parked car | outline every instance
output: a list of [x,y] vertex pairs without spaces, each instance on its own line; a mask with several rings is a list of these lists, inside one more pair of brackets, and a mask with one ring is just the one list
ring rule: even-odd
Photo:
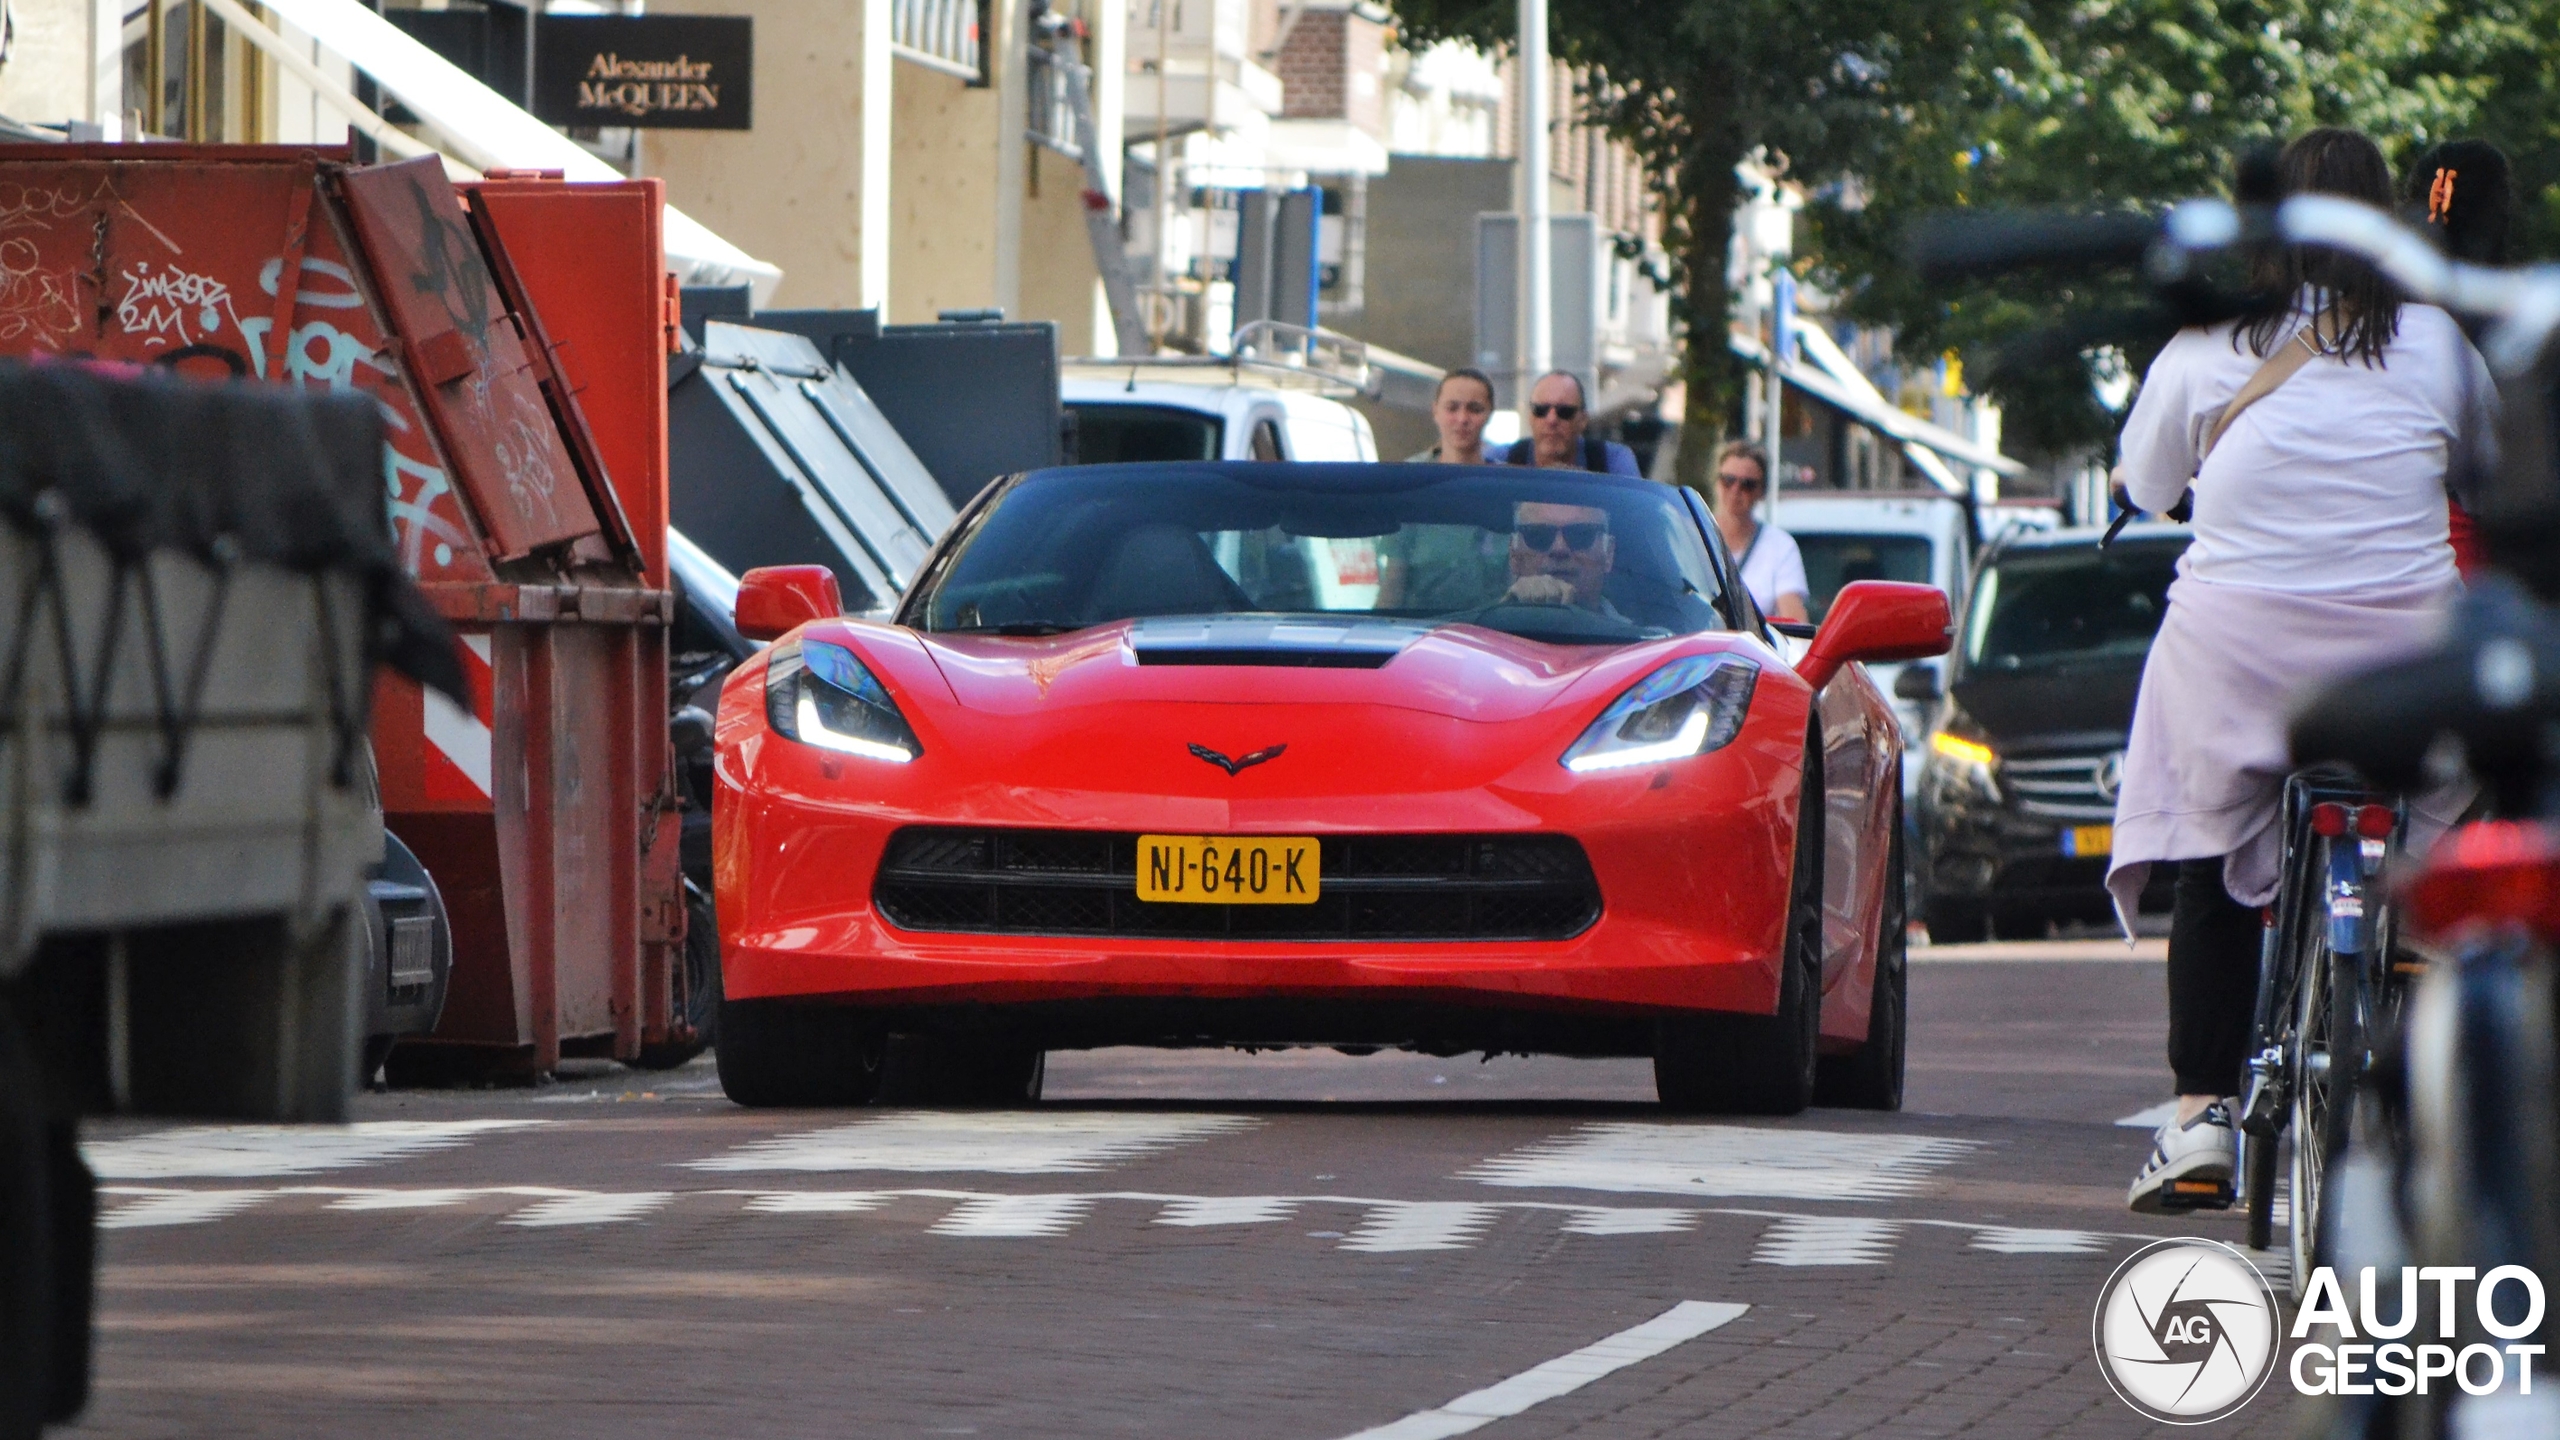
[[1285,367],[1252,364],[1228,365],[1186,360],[1078,361],[1068,362],[1061,387],[1065,405],[1075,419],[1075,461],[1080,464],[1156,461],[1376,461],[1375,437],[1365,417],[1343,401],[1355,390],[1318,372],[1290,372]]
[[[1959,602],[1974,552],[1974,521],[1965,498],[1933,490],[1914,492],[1789,492],[1780,501],[1779,526],[1795,537],[1803,554],[1809,587],[1808,606],[1811,618],[1819,623],[1843,585],[1864,578],[1931,584],[1946,593],[1952,605]],[[1902,664],[1871,665],[1870,676],[1890,697],[1909,755],[1918,756],[1926,739],[1934,705],[1894,695]],[[1903,781],[1907,808],[1916,805],[1919,766],[1907,766]]]
[[[2102,551],[2097,528],[2011,533],[1987,549],[1974,576],[1956,647],[1944,661],[1909,665],[1897,682],[1902,699],[1941,705],[1921,771],[1919,815],[1924,920],[1939,943],[2040,936],[2056,920],[2103,920],[2110,911],[2103,881],[2112,847],[2112,819],[2139,678],[2189,531],[2169,524],[2140,524]],[[2166,867],[2144,902],[2166,904]]]
[[1790,665],[1738,593],[1694,494],[1645,480],[1513,467],[1192,463],[1058,468],[1015,477],[968,510],[888,624],[839,616],[830,578],[817,567],[779,567],[742,576],[737,627],[778,643],[730,676],[718,716],[714,842],[728,994],[720,1019],[719,1076],[730,1098],[752,1105],[858,1104],[887,1088],[952,1103],[1035,1100],[1046,1049],[1134,1045],[1332,1046],[1646,1056],[1672,1108],[1789,1114],[1811,1101],[1892,1110],[1901,1099],[1904,977],[1898,726],[1856,661],[1941,653],[1953,623],[1943,596],[1926,586],[1872,584],[1844,592],[1822,630]]

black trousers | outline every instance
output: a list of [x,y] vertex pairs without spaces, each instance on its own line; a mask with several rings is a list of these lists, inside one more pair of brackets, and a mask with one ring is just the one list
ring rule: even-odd
[[2180,1095],[2234,1096],[2242,1091],[2260,967],[2262,926],[2258,909],[2233,902],[2223,884],[2221,857],[2176,861],[2171,932],[2168,945],[2167,978],[2170,1016],[2168,1054]]

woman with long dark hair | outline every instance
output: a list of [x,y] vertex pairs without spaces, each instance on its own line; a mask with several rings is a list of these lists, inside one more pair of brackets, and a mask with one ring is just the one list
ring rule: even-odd
[[[2447,482],[2465,437],[2486,433],[2486,369],[2457,324],[2440,309],[2409,302],[2370,264],[2325,248],[2276,246],[2258,259],[2259,282],[2293,302],[2277,313],[2180,333],[2154,362],[2121,437],[2121,474],[2135,507],[2162,513],[2192,485],[2194,531],[2141,682],[2117,807],[2109,885],[2127,925],[2151,863],[2177,866],[2168,970],[2171,1062],[2179,1105],[2127,1196],[2136,1211],[2230,1204],[2236,1149],[2230,1101],[2241,1083],[2258,975],[2261,907],[2274,898],[2279,872],[2278,808],[2290,762],[2284,724],[2292,698],[2307,686],[2426,647],[2458,583],[2447,537]],[[2277,163],[2284,194],[2332,193],[2390,209],[2395,185],[2374,142],[2348,129],[2316,129],[2289,143]],[[2415,828],[2452,818],[2421,801]]]

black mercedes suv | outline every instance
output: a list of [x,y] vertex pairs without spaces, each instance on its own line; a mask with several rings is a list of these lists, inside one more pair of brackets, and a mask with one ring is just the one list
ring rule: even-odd
[[[2111,912],[2103,881],[2112,847],[2113,812],[2138,682],[2189,532],[2167,524],[2136,524],[2103,551],[2096,528],[2013,534],[1986,551],[1975,568],[1958,639],[1944,666],[1911,665],[1896,682],[1904,698],[1941,700],[1917,789],[1924,922],[1937,943],[2042,936],[2056,920],[2102,920]],[[2166,905],[2168,867],[2156,867],[2144,908]]]

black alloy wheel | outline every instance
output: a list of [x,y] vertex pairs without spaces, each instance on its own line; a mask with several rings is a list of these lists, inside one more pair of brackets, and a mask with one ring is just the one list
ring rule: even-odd
[[888,1035],[869,1012],[853,1007],[772,999],[738,1000],[723,997],[719,1004],[719,1043],[713,1053],[722,1090],[732,1102],[751,1107],[851,1107],[870,1103],[880,1091]]
[[1903,842],[1898,803],[1879,922],[1867,1038],[1857,1051],[1817,1058],[1814,1103],[1826,1107],[1897,1111],[1902,1107],[1906,1063],[1908,931],[1902,858]]
[[1819,749],[1809,742],[1803,770],[1778,1005],[1771,1015],[1705,1013],[1667,1018],[1657,1023],[1655,1050],[1656,1089],[1662,1106],[1677,1113],[1784,1116],[1801,1112],[1813,1100],[1818,1042],[1822,924],[1824,811]]

